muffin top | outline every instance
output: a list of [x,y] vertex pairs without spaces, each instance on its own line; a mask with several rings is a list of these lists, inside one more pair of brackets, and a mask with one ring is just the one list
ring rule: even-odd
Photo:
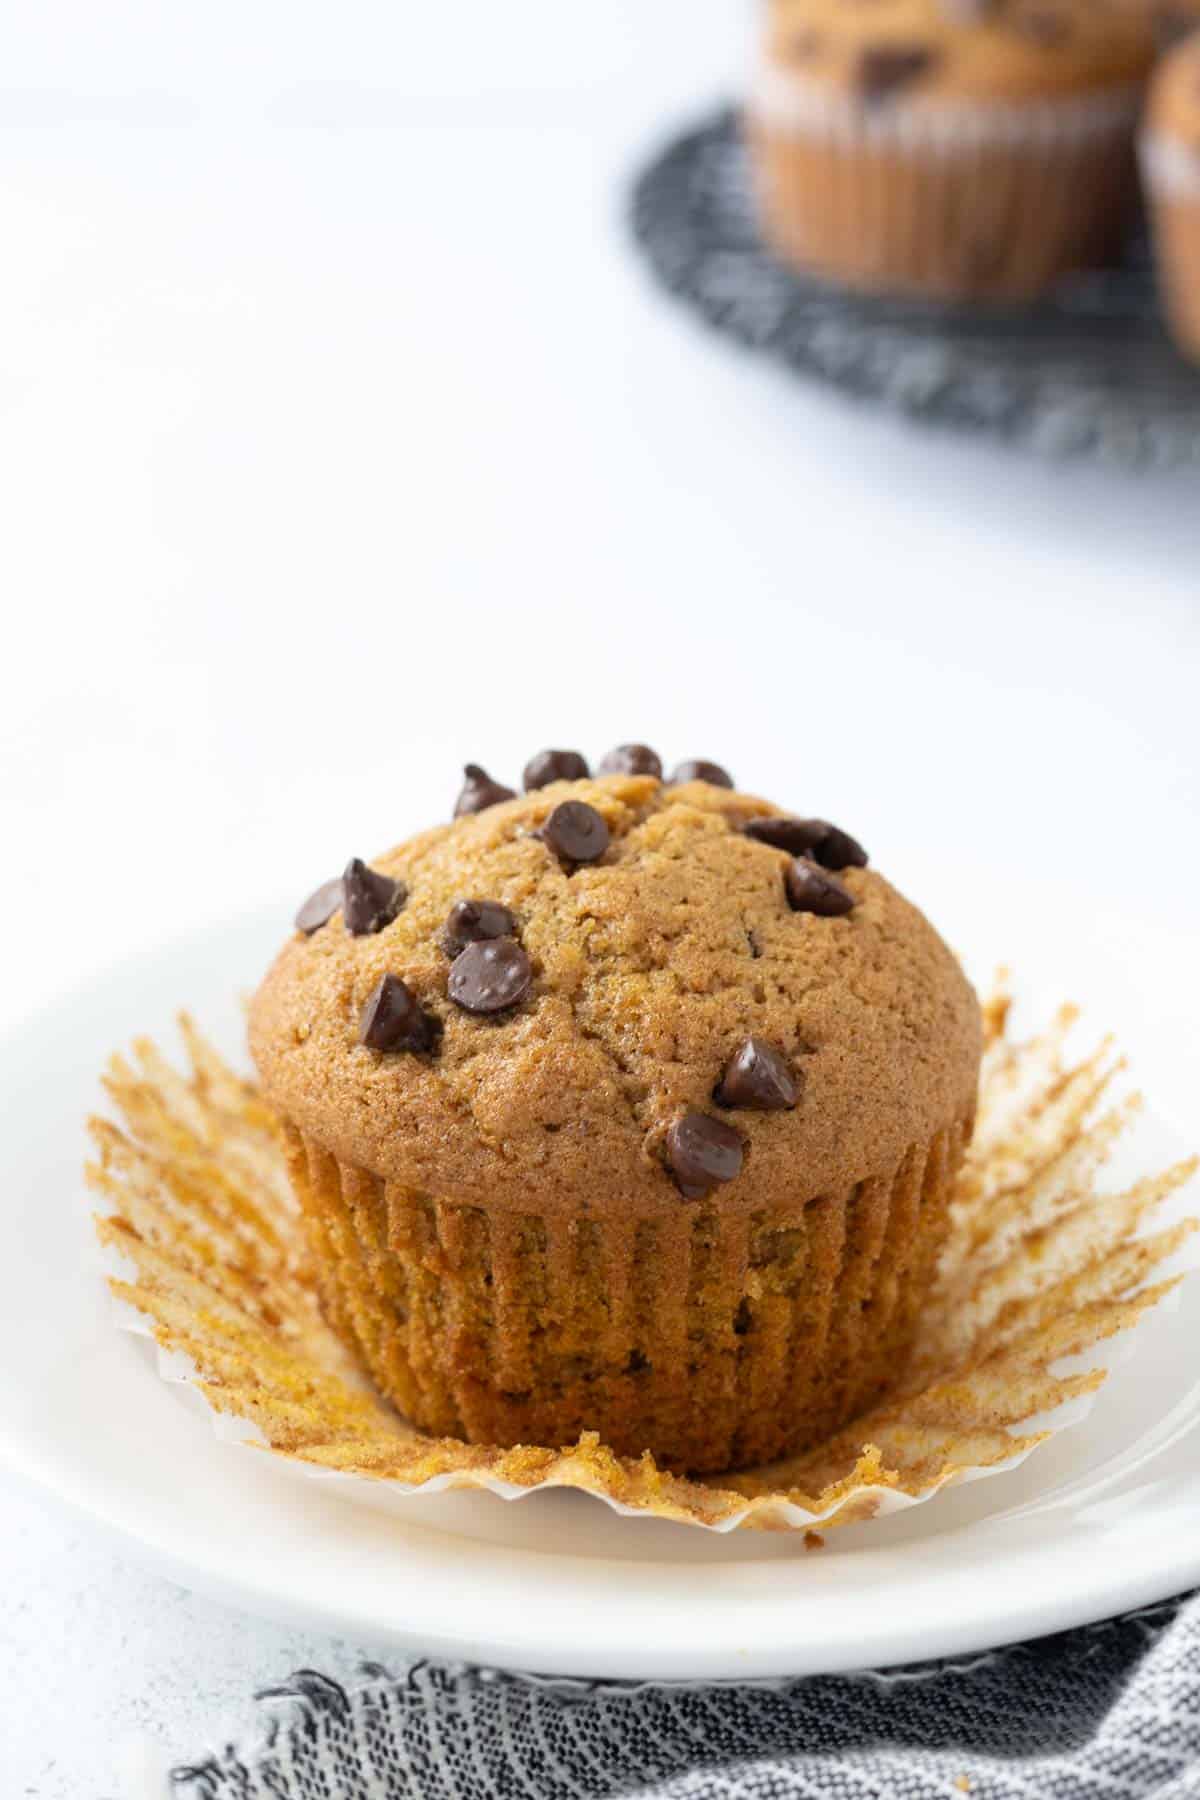
[[1152,85],[1146,120],[1150,131],[1176,140],[1200,154],[1200,31],[1181,43],[1162,59]]
[[722,1204],[769,1211],[894,1169],[906,1150],[973,1112],[980,1050],[979,1006],[957,962],[921,913],[866,864],[865,852],[843,832],[716,784],[723,772],[700,765],[711,778],[667,785],[649,773],[555,782],[509,799],[478,770],[459,804],[477,809],[415,837],[317,892],[252,1001],[249,1040],[269,1100],[340,1160],[434,1196],[519,1209],[654,1215],[711,1194]]
[[1155,42],[1149,0],[990,0],[772,0],[768,26],[768,64],[820,85],[836,85],[875,105],[902,95],[906,101],[936,102],[981,100],[1019,102],[1064,97],[1138,83],[1151,64]]

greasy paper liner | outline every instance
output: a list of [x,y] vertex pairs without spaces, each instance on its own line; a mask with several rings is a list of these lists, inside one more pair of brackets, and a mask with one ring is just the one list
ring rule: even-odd
[[976,1134],[953,1202],[950,1235],[902,1388],[814,1450],[771,1466],[705,1480],[669,1476],[650,1457],[618,1458],[589,1432],[571,1447],[494,1448],[422,1435],[371,1391],[323,1320],[285,1164],[281,1127],[254,1088],[231,1070],[185,1018],[180,1021],[192,1068],[181,1076],[148,1041],[135,1045],[135,1062],[114,1057],[105,1084],[125,1127],[98,1117],[90,1125],[98,1156],[87,1174],[105,1209],[96,1219],[120,1323],[156,1339],[163,1375],[192,1385],[210,1405],[224,1435],[265,1448],[293,1468],[338,1483],[346,1495],[376,1499],[451,1488],[485,1488],[508,1499],[559,1485],[584,1490],[622,1512],[709,1527],[821,1530],[880,1516],[928,1499],[944,1487],[1007,1471],[1087,1409],[1116,1359],[1112,1342],[1167,1296],[1195,1261],[1194,1220],[1155,1225],[1156,1212],[1195,1171],[1195,1159],[1111,1193],[1097,1185],[1098,1170],[1137,1111],[1137,1097],[1104,1104],[1121,1065],[1108,1043],[1078,1063],[1067,1061],[1063,1043],[1075,1013],[1064,1008],[1046,1034],[1016,1045],[1006,1037],[1007,997],[985,1006],[986,1045]]
[[619,1455],[651,1447],[662,1468],[695,1473],[763,1465],[818,1443],[889,1393],[907,1356],[937,1266],[972,1118],[965,1116],[869,1178],[815,1196],[801,1184],[790,1202],[767,1213],[714,1204],[674,1204],[664,1218],[567,1217],[529,1202],[518,1212],[456,1203],[382,1179],[333,1156],[320,1141],[283,1121],[291,1184],[304,1216],[322,1312],[377,1390],[423,1433],[497,1445],[572,1442],[590,1428]]
[[867,291],[909,292],[944,299],[1027,300],[1072,271],[1107,266],[1118,250],[1135,184],[1134,134],[1138,96],[1125,88],[1055,104],[909,103],[901,99],[879,106],[770,69],[763,71],[747,112],[747,134],[753,155],[763,234],[781,259]]

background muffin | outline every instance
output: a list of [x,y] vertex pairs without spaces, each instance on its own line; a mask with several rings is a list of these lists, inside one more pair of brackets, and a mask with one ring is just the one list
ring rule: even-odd
[[763,65],[749,108],[750,141],[756,158],[765,236],[784,259],[868,290],[904,290],[951,298],[1020,299],[1038,295],[1061,274],[1109,261],[1119,242],[1132,189],[1132,151],[1140,88],[1153,56],[1153,31],[1146,10],[1096,0],[877,0],[854,6],[841,0],[772,0]]
[[564,1443],[591,1427],[619,1452],[651,1450],[667,1465],[700,1471],[761,1462],[825,1435],[897,1379],[941,1241],[954,1177],[973,1119],[981,1031],[975,999],[955,960],[923,917],[873,871],[852,838],[705,780],[666,787],[651,773],[554,783],[509,800],[477,769],[463,803],[475,810],[388,853],[302,914],[307,933],[287,944],[253,1002],[250,1040],[268,1095],[288,1123],[293,1173],[324,1273],[326,1311],[384,1391],[425,1430],[494,1443]]
[[1181,351],[1200,361],[1200,35],[1192,34],[1164,58],[1154,80],[1141,147],[1143,176],[1152,219],[1159,264],[1160,284],[1170,326]]

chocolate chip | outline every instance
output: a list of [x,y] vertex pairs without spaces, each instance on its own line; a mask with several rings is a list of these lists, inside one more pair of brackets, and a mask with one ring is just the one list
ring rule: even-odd
[[451,909],[442,932],[442,945],[447,955],[453,960],[471,943],[516,936],[518,923],[512,912],[501,904],[487,899],[460,899]]
[[454,817],[478,813],[494,805],[515,798],[515,790],[494,781],[479,764],[469,763],[464,766],[465,781],[455,804]]
[[866,851],[851,835],[826,821],[817,821],[825,826],[825,833],[814,845],[811,854],[822,867],[834,870],[842,870],[848,867],[866,867],[869,859]]
[[584,757],[576,751],[547,749],[536,754],[527,764],[523,773],[523,783],[525,791],[533,791],[557,781],[571,781],[589,778],[590,771],[588,764]]
[[525,951],[510,936],[469,944],[456,959],[451,968],[448,983],[449,996],[458,1006],[473,1014],[492,1014],[516,1005],[527,994],[532,978],[531,966]]
[[851,911],[857,903],[853,895],[833,876],[806,859],[798,858],[789,865],[785,875],[785,888],[789,904],[793,911],[813,914],[823,917],[841,916]]
[[722,1122],[696,1110],[690,1110],[672,1124],[666,1138],[667,1159],[681,1192],[689,1199],[702,1198],[717,1186],[734,1180],[741,1171],[744,1152],[744,1141],[738,1132]]
[[408,893],[406,885],[372,869],[356,857],[348,863],[342,879],[344,920],[347,931],[354,936],[376,934],[396,917],[407,901]]
[[306,935],[312,935],[325,924],[342,905],[343,889],[342,877],[338,877],[324,883],[307,898],[297,913],[294,921],[296,928]]
[[662,762],[657,754],[646,745],[628,744],[617,747],[606,754],[599,765],[598,771],[600,775],[620,774],[647,775],[662,780]]
[[563,863],[572,866],[596,861],[603,855],[610,842],[609,828],[601,814],[585,802],[565,801],[554,807],[539,834]]
[[1056,48],[1069,41],[1072,32],[1068,23],[1060,14],[1049,11],[1038,11],[1016,16],[1011,23],[1015,30],[1041,47]]
[[941,60],[935,50],[922,46],[897,45],[870,46],[860,54],[857,69],[857,88],[862,97],[870,103],[881,102],[924,76]]
[[788,54],[797,60],[806,61],[816,56],[822,50],[824,40],[819,32],[810,28],[793,34],[787,45]]
[[713,1098],[720,1106],[770,1111],[790,1109],[796,1105],[798,1094],[797,1082],[782,1053],[765,1040],[750,1036],[728,1063]]
[[941,0],[943,10],[953,23],[970,24],[977,23],[997,11],[997,0]]
[[1172,49],[1200,27],[1200,15],[1168,4],[1157,10],[1154,21],[1157,47],[1162,53]]
[[837,870],[849,867],[866,867],[868,854],[852,836],[825,820],[800,818],[792,816],[774,816],[749,820],[742,828],[743,833],[755,840],[795,855],[807,856],[824,867]]
[[689,760],[678,765],[671,777],[671,786],[697,781],[729,789],[734,787],[733,779],[721,766],[707,760]]
[[359,1042],[369,1049],[381,1052],[407,1051],[416,1052],[427,1051],[435,1046],[440,1032],[439,1020],[424,1011],[416,997],[403,980],[389,973],[384,975],[369,996],[360,1018]]

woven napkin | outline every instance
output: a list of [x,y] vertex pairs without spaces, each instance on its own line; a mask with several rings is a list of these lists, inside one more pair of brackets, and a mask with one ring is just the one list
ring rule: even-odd
[[616,1794],[663,1800],[981,1800],[1193,1800],[1200,1794],[1200,1600],[1169,1605],[980,1657],[895,1671],[736,1686],[619,1685],[540,1681],[476,1669],[422,1663],[394,1675],[370,1666],[361,1685],[349,1690],[315,1671],[301,1671],[260,1698],[270,1714],[266,1731],[251,1748],[229,1749],[175,1772],[176,1800],[588,1800]]

